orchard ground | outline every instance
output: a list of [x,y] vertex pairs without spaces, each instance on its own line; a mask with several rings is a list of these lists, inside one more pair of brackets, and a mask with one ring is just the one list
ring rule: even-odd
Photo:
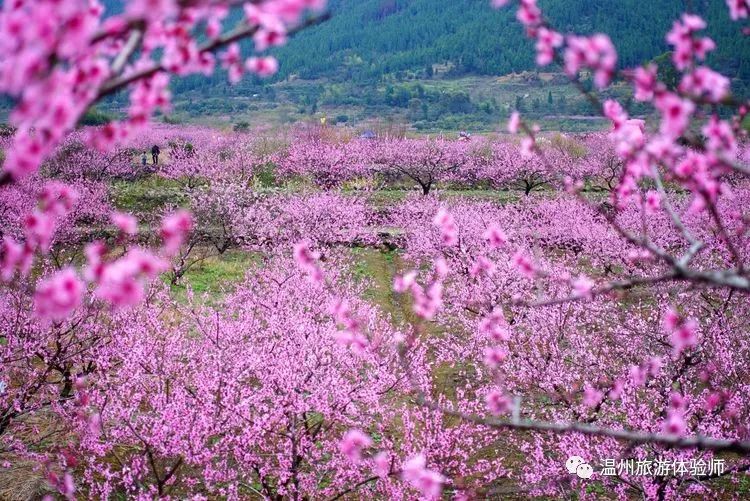
[[[494,26],[466,31],[479,41],[456,40],[466,64],[424,54],[417,73],[363,74],[375,88],[311,82],[261,87],[263,105],[236,100],[248,86],[190,102],[190,112],[255,112],[265,130],[252,130],[247,120],[232,124],[234,133],[194,126],[151,128],[152,119],[187,110],[178,90],[215,89],[185,76],[257,82],[284,71],[273,47],[332,18],[324,0],[134,0],[108,13],[97,0],[20,0],[5,4],[0,15],[0,87],[10,126],[0,127],[0,230],[0,498],[129,499],[379,499],[592,498],[647,499],[738,498],[747,494],[750,466],[750,110],[741,64],[725,64],[746,52],[740,44],[749,33],[750,0],[728,0],[670,13],[671,28],[648,48],[644,36],[629,37],[636,9],[607,10],[627,34],[568,32],[597,27],[570,18],[561,25],[534,0],[491,0],[496,10],[513,4],[524,35],[532,41],[539,72],[495,80],[443,78],[468,74],[481,60],[518,71],[514,44],[493,42],[484,32],[506,35],[502,13]],[[442,135],[440,129],[482,131],[507,121],[507,135]],[[597,113],[607,120],[607,132],[558,134],[569,119],[582,132],[598,125]],[[431,32],[452,30],[433,0]],[[141,162],[155,144],[162,148],[161,162]],[[345,75],[346,68],[332,67],[310,78]],[[410,138],[399,122],[434,135]],[[284,128],[306,114],[313,122]],[[371,128],[362,135],[341,123]],[[367,123],[384,110],[384,124]],[[566,79],[579,94],[558,88]]]
[[[159,215],[182,207],[195,213],[196,226],[163,279],[172,299],[161,298],[163,322],[189,322],[197,308],[220,312],[236,293],[246,294],[258,273],[272,272],[298,242],[305,241],[322,255],[322,262],[336,262],[340,283],[381,312],[394,331],[414,331],[426,343],[424,376],[429,393],[452,406],[475,408],[465,392],[481,392],[472,381],[493,384],[480,374],[489,353],[475,333],[477,312],[491,313],[497,295],[520,294],[526,279],[506,266],[492,251],[482,250],[482,233],[496,222],[513,231],[506,238],[519,241],[533,259],[547,261],[549,266],[563,266],[597,280],[616,280],[639,265],[620,260],[624,244],[605,222],[610,196],[621,165],[602,132],[577,135],[550,134],[538,139],[542,154],[529,158],[510,137],[443,138],[395,137],[359,139],[356,134],[322,126],[296,128],[284,134],[228,133],[208,128],[162,126],[121,151],[99,154],[81,146],[74,137],[42,168],[42,177],[74,180],[89,191],[85,212],[76,214],[55,238],[50,255],[35,273],[84,261],[82,244],[94,237],[110,241],[115,252],[125,252],[129,245],[108,228],[107,214],[111,209],[135,215],[141,222],[137,243],[154,241],[153,225]],[[545,324],[533,324],[543,330],[525,340],[526,359],[556,357],[555,366],[537,370],[536,381],[506,382],[526,393],[526,412],[532,415],[581,418],[592,405],[597,410],[589,419],[628,423],[636,410],[620,409],[613,395],[609,417],[597,416],[603,401],[579,404],[620,379],[630,362],[589,352],[589,360],[613,365],[593,387],[576,363],[576,345],[593,336],[618,336],[617,327],[607,323],[609,315],[630,309],[638,312],[627,328],[652,332],[654,315],[676,292],[643,285],[616,296],[614,312],[602,303],[555,308],[552,318],[560,314],[560,344],[550,346]],[[539,436],[520,434],[514,437],[475,438],[471,446],[446,441],[466,458],[469,470],[454,474],[453,490],[482,496],[554,493],[569,481],[563,467],[566,445],[557,450],[542,437],[544,454],[556,459],[544,467],[540,456],[528,463],[528,447],[539,447]],[[444,313],[433,319],[393,286],[414,268],[429,276],[431,260],[444,251],[455,278],[446,279],[456,290],[445,297]],[[394,415],[388,423],[389,440],[399,442],[416,433],[424,439],[430,428],[407,424]],[[713,479],[710,489],[738,493],[750,491],[747,477]],[[454,216],[460,241],[457,253],[445,249],[435,225],[452,224]],[[581,194],[601,212],[589,210],[566,192],[567,175],[584,182]],[[4,481],[13,486],[34,484],[40,473],[12,469]],[[407,392],[393,392],[383,404],[418,410],[414,397]],[[159,166],[141,164],[139,154],[155,142],[163,148]],[[669,353],[670,342],[658,339],[646,342],[639,350]],[[702,296],[705,308],[723,300],[724,308],[742,310],[744,306],[718,296]],[[591,493],[606,494],[611,486],[596,479],[581,487]],[[439,426],[441,437],[462,424],[460,420],[447,417]],[[671,186],[672,204],[684,204],[686,194]],[[4,202],[7,223],[12,223],[14,196]],[[524,484],[538,476],[543,467],[554,480],[537,479],[531,489]],[[432,220],[442,207],[451,214],[449,223]],[[565,341],[568,321],[581,339]],[[677,477],[655,482],[673,482],[677,493],[686,488]],[[260,476],[254,489],[276,490]],[[748,188],[740,182],[733,188],[743,200]],[[572,372],[560,382],[559,370]],[[327,493],[324,482],[313,488]],[[661,221],[652,229],[658,239]],[[732,461],[733,455],[712,456]],[[607,349],[623,348],[616,342]]]
[[[683,307],[708,329],[713,315],[744,330],[742,315],[732,320],[732,311],[744,311],[732,298],[644,285],[589,304],[571,303],[527,313],[523,310],[508,312],[514,335],[492,326],[489,337],[514,344],[517,357],[488,346],[483,322],[496,316],[498,298],[533,297],[524,267],[563,268],[568,278],[546,285],[551,295],[563,294],[583,276],[593,281],[615,280],[654,265],[622,257],[630,247],[607,223],[611,199],[622,165],[604,133],[546,134],[537,138],[539,154],[529,156],[512,136],[359,138],[354,130],[307,124],[273,135],[263,131],[237,133],[202,127],[159,126],[133,140],[132,145],[104,154],[81,145],[82,130],[62,144],[29,185],[59,178],[78,187],[82,199],[54,235],[50,252],[34,269],[33,276],[86,262],[84,244],[95,238],[107,242],[115,256],[158,241],[160,215],[188,208],[196,224],[162,277],[147,293],[150,315],[131,324],[185,326],[177,342],[214,343],[203,327],[226,313],[214,336],[234,336],[236,316],[255,329],[236,346],[270,328],[252,318],[280,317],[270,322],[331,323],[329,308],[340,293],[361,302],[356,315],[371,315],[363,322],[345,310],[332,310],[341,331],[322,333],[321,343],[338,339],[342,347],[314,347],[314,352],[331,350],[342,365],[357,358],[358,343],[377,343],[378,336],[414,335],[419,385],[427,394],[451,408],[485,414],[481,395],[498,381],[482,368],[499,357],[508,365],[505,387],[524,395],[524,414],[562,420],[578,419],[636,427],[642,413],[651,412],[652,426],[659,430],[661,418],[652,398],[668,398],[662,388],[681,388],[693,379],[690,355],[678,357],[663,374],[650,368],[644,378],[675,380],[645,398],[625,374],[647,356],[668,360],[673,351],[669,332],[653,332],[665,305],[687,293],[693,302]],[[402,367],[388,364],[376,380],[392,379],[379,400],[361,394],[381,423],[357,424],[394,455],[425,451],[440,470],[451,476],[451,491],[480,497],[546,495],[565,492],[571,482],[590,494],[609,495],[615,487],[599,476],[586,483],[570,478],[562,465],[575,443],[538,433],[498,434],[423,409],[403,383]],[[135,484],[130,482],[125,465],[115,480],[104,480],[113,464],[138,460],[140,450],[151,453],[151,441],[140,438],[149,428],[127,430],[132,397],[124,396],[107,427],[121,436],[88,463],[83,493],[133,492],[152,481],[161,487],[160,472],[176,468],[192,453],[162,454]],[[324,443],[299,453],[298,461],[310,470],[302,489],[310,495],[335,495],[348,489],[346,467],[329,481],[320,481],[314,470],[337,460],[338,444],[346,428],[335,414],[318,411],[319,402],[301,412],[306,423],[329,423]],[[321,270],[333,277],[322,293],[306,283],[288,257],[300,241],[319,254]],[[249,484],[239,483],[239,496],[283,494],[288,487],[275,484],[290,470],[269,464],[270,473],[248,475]],[[0,482],[13,489],[44,489],[43,472],[16,467],[0,471]],[[24,185],[0,199],[0,219],[11,228],[16,214],[34,202]],[[706,482],[712,492],[747,493],[750,489],[746,476],[721,476]],[[215,372],[197,367],[199,356],[192,352],[169,355],[184,376],[204,378]],[[360,485],[358,495],[409,497],[413,491],[389,482]],[[630,477],[647,489],[654,485],[694,494],[694,485],[680,478]],[[114,230],[108,216],[113,211],[132,214],[139,222],[136,235],[128,237]],[[656,218],[647,224],[655,240],[677,250],[685,244],[667,237],[668,218]],[[252,437],[262,457],[282,457],[287,448],[271,436]],[[286,357],[306,356],[297,333],[284,326],[274,343],[290,343]],[[188,471],[175,476],[173,495],[191,492],[191,475],[205,467],[196,458]],[[426,282],[427,294],[412,283],[414,298],[398,290],[412,269]],[[252,345],[247,350],[267,350],[266,368],[286,365],[286,358],[274,355],[275,345]],[[130,360],[129,345],[116,357],[151,378],[141,354]],[[441,259],[449,269],[444,296],[432,296],[433,285],[442,286],[443,272],[428,280]],[[141,164],[140,155],[156,143],[163,149],[159,165]],[[236,433],[216,418],[204,443]],[[629,229],[643,224],[637,210],[624,209],[619,222]],[[686,211],[687,223],[711,243],[711,229]],[[669,199],[677,206],[685,206],[688,195],[670,182]],[[591,454],[606,443],[602,458],[621,452],[614,443],[591,441]],[[271,283],[283,307],[268,309],[263,300]],[[168,403],[173,384],[183,385],[190,396],[193,382],[168,380],[162,390]],[[244,349],[242,357],[224,361],[239,372],[252,359]],[[369,341],[345,337],[357,325],[367,325]],[[616,385],[623,385],[637,407],[621,406]],[[568,192],[569,177],[580,181],[584,203]],[[143,345],[162,340],[158,329],[138,334]],[[287,392],[268,383],[266,399],[283,400]],[[205,493],[222,492],[223,484],[204,480]],[[301,382],[305,392],[323,391],[322,403],[336,395]],[[750,193],[740,180],[732,187],[741,201]],[[583,360],[603,365],[595,380]],[[173,410],[166,408],[145,413],[157,421]],[[632,347],[631,332],[643,333],[643,343]],[[120,458],[123,443],[132,448],[132,459]],[[700,403],[706,387],[688,389]],[[660,452],[676,459],[691,456],[666,449]],[[264,387],[259,378],[239,392]],[[711,455],[735,465],[733,454]],[[323,462],[315,455],[317,446],[327,450]],[[296,307],[303,309],[297,318],[285,316]],[[460,469],[453,460],[456,454],[465,459]],[[748,161],[748,148],[743,145],[740,159]],[[740,222],[729,206],[719,208]],[[132,336],[114,325],[117,336]]]
[[[169,207],[189,207],[184,180],[165,177],[157,171],[131,179],[114,179],[110,185],[110,197],[116,209],[142,217]],[[356,278],[369,280],[368,298],[396,318],[401,318],[410,310],[392,289],[393,278],[410,268],[401,256],[403,249],[387,249],[368,246],[350,249],[357,263],[354,270]],[[221,255],[208,257],[186,273],[180,283],[171,285],[173,293],[180,297],[188,287],[199,295],[206,293],[206,299],[217,298],[243,280],[247,268],[258,265],[257,254],[238,248]],[[382,211],[403,201],[411,195],[419,193],[420,187],[407,179],[401,179],[381,189],[369,189],[373,184],[363,177],[345,183],[335,190],[344,196],[363,197],[374,211]],[[440,198],[485,201],[500,205],[511,204],[524,196],[523,191],[509,187],[494,189],[487,186],[473,186],[447,182],[437,188],[435,195]],[[324,191],[310,179],[303,176],[277,180],[274,174],[275,166],[271,165],[254,174],[248,190],[305,194]],[[229,133],[216,129],[215,134],[230,134],[256,149],[264,149],[262,156],[272,156],[288,147],[291,133],[287,127],[285,132],[272,131],[270,136],[258,136],[246,133]],[[353,129],[332,128],[329,132],[320,127],[321,135],[332,137],[347,137],[346,141],[356,141],[357,132]],[[540,197],[555,197],[558,192],[551,186],[541,186],[536,193]],[[396,236],[403,231],[399,228],[384,228],[372,227],[367,229],[373,234],[384,231]],[[170,166],[170,151],[168,146],[161,155],[162,168]],[[212,129],[197,126],[184,127],[187,136],[196,129],[206,132]],[[132,163],[134,170],[139,170],[140,157],[135,153]],[[479,135],[504,142],[511,140],[502,136]],[[437,136],[411,135],[415,138],[427,141]],[[184,126],[176,125],[165,127],[178,133]],[[458,141],[458,133],[453,133],[446,136],[451,141]],[[197,183],[206,186],[211,182],[205,177]],[[592,189],[591,197],[604,197]],[[268,151],[266,144],[271,144],[277,151]],[[148,165],[152,163],[149,154]]]

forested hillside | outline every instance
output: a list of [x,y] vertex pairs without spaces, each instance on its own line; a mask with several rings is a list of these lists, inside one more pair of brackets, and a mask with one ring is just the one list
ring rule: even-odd
[[[501,75],[533,68],[533,54],[520,26],[513,19],[514,9],[490,10],[487,0],[330,0],[334,18],[323,26],[307,31],[279,52],[284,62],[281,76],[297,73],[304,78],[314,78],[322,75],[361,78],[377,78],[382,74],[402,70],[432,71],[430,65],[446,63],[454,75],[470,74]],[[559,30],[584,33],[598,31],[609,33],[615,42],[623,63],[632,66],[666,51],[664,34],[686,3],[679,0],[660,0],[656,2],[645,2],[641,0],[548,0],[539,3]],[[731,26],[723,0],[696,2],[696,6],[705,16],[719,47],[715,62],[733,77],[742,69],[745,77],[750,76],[750,43],[737,43],[736,26]]]
[[[185,120],[200,116],[220,117],[223,124],[272,120],[279,123],[289,123],[322,114],[338,122],[359,123],[373,119],[408,123],[421,130],[491,129],[514,108],[539,117],[577,117],[594,112],[587,101],[567,92],[561,82],[527,75],[511,81],[498,82],[492,78],[535,69],[533,47],[514,18],[514,9],[492,10],[489,0],[329,0],[332,19],[292,38],[287,45],[274,50],[280,61],[279,75],[269,80],[248,78],[231,87],[223,70],[207,79],[202,76],[173,80],[172,90],[177,95],[174,118]],[[562,32],[608,33],[616,44],[622,67],[633,66],[662,55],[668,50],[664,36],[685,5],[681,0],[646,2],[639,0],[539,0],[551,22]],[[745,95],[750,77],[750,37],[737,36],[738,26],[730,21],[723,0],[694,2],[694,6],[709,22],[709,33],[719,45],[709,62],[734,80],[734,90]],[[110,112],[127,105],[122,95],[105,105]],[[121,11],[123,0],[106,0],[108,11]],[[239,20],[242,12],[234,12],[226,22],[229,26]],[[566,129],[558,120],[549,127]],[[589,121],[578,125],[596,126]]]
[[[286,46],[276,51],[282,62],[279,77],[283,78],[294,74],[306,79],[323,77],[361,80],[378,79],[384,74],[408,70],[429,76],[432,72],[444,70],[454,74],[502,75],[533,68],[533,54],[520,26],[513,19],[513,9],[491,10],[488,0],[328,0],[334,18],[324,24],[299,35]],[[540,2],[553,24],[563,31],[589,32],[602,31],[608,33],[615,42],[623,64],[631,66],[665,52],[664,34],[686,3],[680,0],[660,0],[652,3],[639,0],[546,0]],[[704,0],[693,3],[709,22],[709,31],[719,45],[713,62],[731,76],[750,77],[750,43],[735,36],[737,26],[730,23],[725,4],[720,0]],[[118,12],[124,0],[105,0],[108,11]]]

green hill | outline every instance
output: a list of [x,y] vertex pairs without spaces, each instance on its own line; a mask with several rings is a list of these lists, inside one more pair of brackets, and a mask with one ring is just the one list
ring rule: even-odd
[[[330,78],[378,79],[381,75],[399,71],[429,72],[432,65],[447,63],[452,74],[502,75],[534,68],[533,46],[525,37],[511,7],[495,11],[489,7],[489,0],[329,0],[334,16],[329,22],[300,34],[287,46],[277,51],[282,62],[280,77],[295,74],[307,79],[324,76]],[[654,2],[635,0],[540,0],[540,5],[554,25],[564,32],[591,33],[601,31],[610,34],[617,47],[623,65],[636,65],[667,50],[664,35],[686,4],[680,0],[661,0]],[[738,41],[739,26],[730,21],[724,1],[693,1],[709,22],[710,31],[720,47],[712,61],[730,76],[737,76],[741,69],[750,77],[750,64],[740,69],[740,61],[750,61],[750,41]]]
[[[446,69],[453,75],[502,75],[534,68],[532,44],[525,38],[521,27],[514,17],[514,8],[490,9],[489,0],[328,0],[333,19],[296,36],[287,46],[275,50],[281,61],[279,79],[295,74],[304,79],[326,78],[365,80],[379,79],[383,75],[403,70],[428,75],[435,69]],[[562,31],[583,33],[604,32],[609,34],[615,43],[623,66],[636,65],[668,50],[663,36],[685,7],[686,2],[679,0],[660,0],[653,2],[638,0],[540,0],[539,4],[553,24]],[[724,1],[701,0],[691,3],[709,21],[709,32],[720,46],[711,61],[730,76],[750,79],[750,41],[738,35],[739,25],[730,21]],[[123,0],[103,0],[108,12],[116,13],[122,9]]]
[[[172,80],[176,109],[173,117],[182,120],[216,120],[221,123],[255,122],[284,124],[326,114],[333,121],[357,124],[374,120],[407,123],[421,130],[491,130],[515,108],[555,128],[598,127],[589,117],[596,111],[558,78],[531,74],[500,81],[494,77],[535,70],[533,43],[526,39],[511,7],[494,11],[487,0],[329,0],[332,19],[295,36],[286,46],[274,49],[281,63],[279,75],[269,80],[246,78],[236,86],[230,86],[222,70],[208,78],[201,75]],[[562,33],[609,33],[618,50],[621,66],[635,66],[667,52],[665,34],[683,10],[685,2],[678,0],[647,2],[640,0],[539,0],[549,19]],[[739,35],[740,26],[729,19],[725,3],[720,0],[699,0],[693,4],[709,23],[709,33],[719,46],[708,62],[735,80],[734,89],[745,96],[750,78],[750,38]],[[103,106],[112,112],[122,108],[127,102],[122,94]],[[629,90],[621,84],[607,93],[627,101]],[[105,1],[112,13],[121,7],[122,0]],[[647,113],[645,108],[632,104],[632,113]],[[234,12],[227,25],[237,20],[242,13]]]

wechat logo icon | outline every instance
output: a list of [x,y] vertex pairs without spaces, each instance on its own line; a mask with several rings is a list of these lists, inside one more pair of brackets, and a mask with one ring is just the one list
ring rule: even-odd
[[565,464],[566,468],[570,474],[576,474],[579,478],[584,479],[588,479],[592,477],[593,473],[593,469],[581,456],[574,455],[569,457]]

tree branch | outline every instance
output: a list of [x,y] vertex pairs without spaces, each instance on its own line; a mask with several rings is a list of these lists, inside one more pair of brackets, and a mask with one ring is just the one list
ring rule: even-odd
[[[149,66],[125,75],[113,78],[103,84],[97,96],[97,100],[112,94],[136,81],[153,76],[154,74],[167,70],[160,62],[156,62]],[[223,47],[238,41],[252,36],[258,31],[258,27],[244,24],[233,30],[214,40],[207,42],[199,48],[199,52],[203,53],[208,52],[213,52]],[[287,34],[291,36],[309,27],[319,24],[331,18],[330,11],[319,16],[309,19],[293,28]]]
[[494,418],[488,418],[446,409],[433,402],[427,400],[420,394],[417,398],[419,404],[450,416],[456,417],[466,421],[498,429],[510,429],[534,431],[546,431],[565,434],[572,433],[579,433],[585,435],[606,437],[628,442],[632,444],[658,444],[667,448],[686,449],[694,449],[729,452],[745,455],[750,455],[750,442],[737,440],[718,439],[696,435],[684,437],[670,434],[607,428],[576,422],[554,422],[523,419],[505,420]]
[[136,27],[131,33],[123,48],[116,57],[112,65],[111,70],[112,75],[119,75],[123,70],[129,59],[139,46],[143,36],[143,29],[140,27]]

